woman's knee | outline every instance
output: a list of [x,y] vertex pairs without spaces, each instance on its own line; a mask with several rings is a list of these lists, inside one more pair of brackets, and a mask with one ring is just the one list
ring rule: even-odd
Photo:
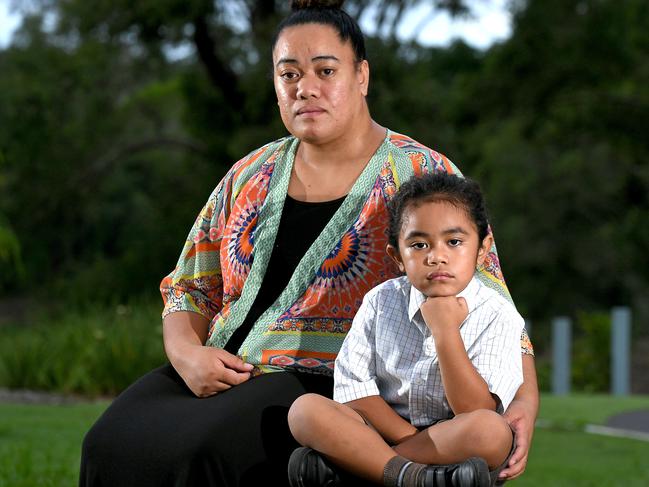
[[81,447],[82,451],[82,460],[91,462],[95,459],[104,457],[119,435],[119,431],[115,431],[110,422],[106,418],[107,414],[105,413],[99,417],[86,433],[83,439]]
[[102,442],[96,430],[96,425],[89,429],[85,435],[82,442],[81,448],[82,466],[88,462],[92,462],[94,458],[96,458],[99,450],[102,444]]

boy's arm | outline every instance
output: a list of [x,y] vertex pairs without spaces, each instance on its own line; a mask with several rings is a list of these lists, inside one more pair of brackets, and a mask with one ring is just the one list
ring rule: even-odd
[[393,410],[382,397],[375,395],[351,401],[345,404],[362,415],[380,435],[390,444],[398,444],[417,433],[418,429],[412,425]]
[[461,297],[450,296],[442,297],[428,298],[421,306],[422,315],[434,338],[445,395],[451,408],[455,415],[479,409],[487,409],[496,410],[498,404],[489,390],[488,385],[472,364],[466,352],[459,328],[468,314],[467,302]]
[[345,404],[356,411],[368,421],[388,443],[397,443],[418,432],[416,428],[398,415],[380,395],[375,368],[376,364],[375,331],[376,319],[379,313],[375,306],[379,300],[376,293],[371,291],[367,294],[354,318],[352,326],[343,343],[336,360],[334,370],[334,400]]

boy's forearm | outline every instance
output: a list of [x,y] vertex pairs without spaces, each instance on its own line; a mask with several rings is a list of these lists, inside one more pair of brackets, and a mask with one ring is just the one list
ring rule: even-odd
[[389,444],[397,444],[418,432],[416,428],[394,411],[383,398],[378,396],[369,396],[346,403],[346,405],[358,412],[374,427]]
[[441,375],[446,397],[452,410],[455,415],[479,409],[488,409],[495,410],[497,405],[486,383],[475,368],[468,357],[459,331],[452,333],[447,333],[442,337],[436,337],[436,345]]

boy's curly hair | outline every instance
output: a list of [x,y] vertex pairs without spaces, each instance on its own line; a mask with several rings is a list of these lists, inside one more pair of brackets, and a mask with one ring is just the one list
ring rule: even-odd
[[389,203],[388,207],[390,216],[389,229],[389,244],[398,249],[399,234],[403,225],[403,216],[406,210],[410,205],[417,206],[425,202],[436,202],[440,201],[447,202],[458,208],[464,209],[477,228],[480,243],[489,234],[489,227],[486,206],[482,192],[478,183],[472,180],[443,172],[435,172],[419,176],[415,176],[403,183],[397,193]]

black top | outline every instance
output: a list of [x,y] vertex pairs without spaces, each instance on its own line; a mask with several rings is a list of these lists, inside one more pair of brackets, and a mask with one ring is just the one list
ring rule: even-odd
[[232,354],[236,354],[255,322],[274,302],[285,288],[299,262],[311,245],[319,235],[342,203],[345,197],[330,201],[322,202],[304,202],[296,200],[287,195],[274,245],[265,274],[258,293],[245,319],[241,325],[232,335],[224,348]]

